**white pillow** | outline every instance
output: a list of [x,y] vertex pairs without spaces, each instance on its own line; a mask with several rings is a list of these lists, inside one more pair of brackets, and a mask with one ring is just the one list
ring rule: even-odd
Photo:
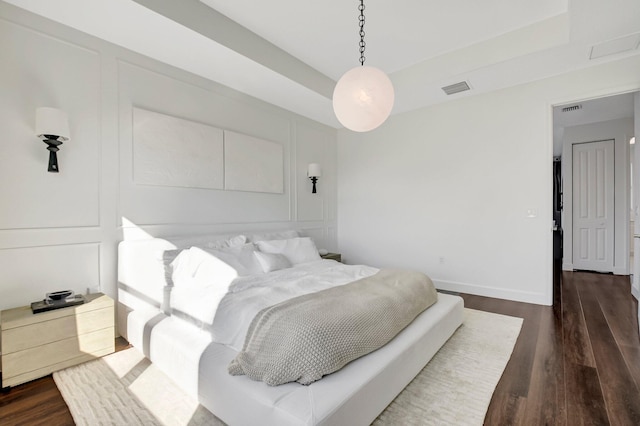
[[291,263],[293,265],[310,262],[321,259],[314,243],[309,237],[302,237],[283,240],[276,240],[262,241],[256,242],[261,252],[283,254]]
[[262,270],[266,273],[282,269],[290,268],[292,265],[290,261],[282,254],[271,253],[267,253],[256,251],[254,254],[262,268]]
[[240,260],[250,256],[257,268],[261,268],[253,254],[256,250],[254,244],[247,244],[243,246],[216,250],[193,247],[180,253],[172,263],[174,287],[171,292],[170,301],[172,315],[185,316],[202,325],[212,325],[219,303],[227,293],[230,285],[240,272],[247,274],[247,270]]
[[280,240],[296,238],[300,236],[299,232],[296,230],[285,230],[281,231],[266,232],[250,235],[248,238],[249,241],[254,242],[270,240]]
[[244,245],[247,241],[246,235],[238,235],[225,239],[221,240],[211,241],[206,244],[207,248],[216,249],[226,248],[233,247],[238,247]]
[[263,273],[263,269],[255,257],[256,246],[252,243],[248,243],[237,247],[228,247],[220,249],[212,249],[206,248],[205,251],[223,261],[232,267],[237,271],[239,276],[243,276]]
[[[217,285],[228,286],[239,274],[236,268],[225,261],[198,247],[191,247],[190,249],[182,250],[171,264],[172,268],[172,279],[174,287],[188,287],[192,288],[213,285]],[[239,268],[244,272],[244,268],[239,264]]]
[[182,248],[187,249],[193,246],[201,247],[218,248],[237,246],[246,243],[246,235],[232,234],[226,234],[222,235],[218,234],[208,235],[209,234],[185,236],[168,237],[166,240],[173,244],[177,248]]

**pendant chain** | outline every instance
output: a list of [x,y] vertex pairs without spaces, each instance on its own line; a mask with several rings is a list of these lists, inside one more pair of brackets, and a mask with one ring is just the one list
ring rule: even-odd
[[365,60],[364,52],[366,44],[364,40],[365,33],[364,28],[365,20],[364,11],[365,7],[364,4],[364,0],[360,0],[360,4],[358,8],[360,12],[359,20],[359,24],[360,30],[359,29],[360,40],[359,47],[360,57],[359,61],[363,67]]

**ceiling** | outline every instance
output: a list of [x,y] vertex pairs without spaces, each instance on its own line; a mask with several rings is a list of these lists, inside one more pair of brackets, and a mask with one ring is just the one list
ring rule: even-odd
[[[512,1],[492,0],[473,2],[466,0],[450,0],[446,2],[422,1],[398,1],[366,0],[365,4],[365,34],[367,64],[377,67],[388,73],[396,72],[428,59],[472,45],[567,12],[567,0]],[[276,45],[334,80],[338,79],[346,70],[359,65],[358,0],[326,0],[319,2],[302,2],[298,0],[282,0],[259,2],[252,0],[200,0],[204,3]]]
[[[567,127],[575,126],[605,121],[627,118],[634,118],[634,93],[626,93],[595,99],[575,102],[568,104],[553,107],[554,156],[562,156],[562,145],[564,130]],[[564,112],[562,108],[570,108]]]
[[[564,127],[568,127],[604,121],[634,117],[634,93],[623,94],[567,104],[554,107],[553,114],[554,126]],[[579,107],[564,111],[563,108]]]
[[[326,0],[319,2],[287,0],[255,1],[251,0],[59,0],[4,0],[10,3],[113,43],[219,83],[283,108],[336,128],[341,127],[332,112],[331,97],[335,82],[345,72],[358,64],[358,1]],[[532,81],[640,53],[640,2],[636,0],[580,1],[556,0],[487,0],[480,2],[453,0],[438,2],[431,0],[366,0],[365,16],[366,65],[378,67],[390,75],[396,91],[394,114]],[[449,96],[445,95],[441,87],[466,80],[473,90]]]

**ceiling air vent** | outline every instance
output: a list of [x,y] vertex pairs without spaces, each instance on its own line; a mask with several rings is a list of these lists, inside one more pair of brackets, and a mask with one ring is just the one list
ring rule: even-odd
[[451,95],[457,93],[465,91],[470,90],[470,87],[466,81],[464,81],[443,87],[442,89],[447,95]]
[[575,105],[564,107],[562,108],[562,112],[567,112],[574,111],[582,109],[582,105],[581,104],[577,104]]

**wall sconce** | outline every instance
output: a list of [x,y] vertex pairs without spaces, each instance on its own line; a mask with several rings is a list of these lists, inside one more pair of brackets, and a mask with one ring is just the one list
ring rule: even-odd
[[319,164],[315,163],[309,163],[308,166],[307,175],[308,177],[311,181],[313,185],[312,189],[312,193],[316,193],[316,183],[318,179],[322,174],[321,168]]
[[67,114],[63,111],[58,109],[46,107],[41,107],[36,109],[36,135],[41,138],[48,145],[46,149],[50,151],[49,158],[48,171],[56,173],[59,172],[57,157],[58,146],[69,139],[70,134],[69,130]]

